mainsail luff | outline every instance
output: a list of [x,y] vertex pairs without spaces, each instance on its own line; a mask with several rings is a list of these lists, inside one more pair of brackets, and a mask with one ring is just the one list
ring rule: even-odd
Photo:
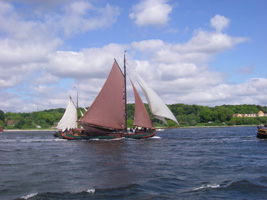
[[164,119],[167,118],[172,120],[175,122],[179,125],[178,121],[177,120],[173,114],[167,106],[155,92],[152,88],[150,88],[142,78],[137,74],[136,75],[137,79],[138,77],[138,82],[145,95],[146,99],[147,99],[150,110],[153,116],[161,120],[167,124],[167,121]]
[[135,99],[135,112],[133,125],[141,127],[149,128],[153,128],[153,125],[150,119],[147,111],[140,96],[137,91],[134,85],[131,80],[131,83],[133,88]]
[[63,115],[56,128],[58,129],[65,130],[66,128],[70,129],[71,128],[77,128],[77,109],[71,97],[70,96],[69,101],[67,107]]
[[124,88],[124,76],[118,64],[115,60],[111,70],[107,79],[104,85],[96,98],[88,110],[80,120],[82,126],[85,128],[86,125],[98,126],[111,129],[124,129],[125,124],[124,111],[124,102],[123,98],[124,96],[123,92]]
[[127,95],[126,80],[126,62],[125,53],[124,56],[124,107],[125,123],[124,132],[127,132]]
[[[78,91],[77,94],[77,101],[76,110],[77,110],[76,113],[77,117],[76,124],[77,129],[79,124],[78,119],[78,107],[79,109],[78,104]],[[76,87],[75,86],[75,88],[76,88]]]

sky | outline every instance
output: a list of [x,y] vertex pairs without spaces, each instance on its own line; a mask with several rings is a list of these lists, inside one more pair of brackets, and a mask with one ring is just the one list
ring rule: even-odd
[[[167,104],[181,103],[190,105],[194,104],[213,107],[225,104],[237,105],[242,104],[253,104],[267,106],[267,11],[267,1],[261,0],[126,0],[0,0],[0,110],[7,112],[30,112],[56,108],[66,108],[70,94],[74,98],[79,94],[79,107],[89,107],[104,84],[115,58],[122,68],[124,52],[127,60],[127,68],[139,74]],[[128,102],[134,102],[129,85]]]

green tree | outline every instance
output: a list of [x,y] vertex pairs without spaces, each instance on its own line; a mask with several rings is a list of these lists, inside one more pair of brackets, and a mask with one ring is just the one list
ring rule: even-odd
[[207,123],[207,122],[212,120],[212,112],[210,108],[208,107],[204,107],[200,110],[199,114],[200,120],[200,122]]
[[236,121],[235,118],[233,118],[226,124],[230,126],[236,125]]
[[195,126],[199,120],[199,117],[197,116],[193,113],[189,115],[187,115],[187,121],[190,126]]
[[225,122],[230,121],[234,114],[232,110],[226,107],[222,106],[217,106],[219,107],[215,107],[215,111],[216,110],[218,114],[218,118],[221,122]]
[[217,110],[213,110],[215,111],[212,111],[211,118],[212,116],[212,121],[218,121],[219,117],[218,119],[218,115],[219,115]]
[[54,115],[47,112],[40,112],[38,115],[38,119],[41,120],[43,120],[47,123],[51,125],[55,122],[55,117],[53,116]]
[[0,120],[4,122],[5,120],[5,115],[3,111],[1,109],[0,112]]
[[127,119],[127,127],[133,127],[133,119]]
[[24,126],[25,122],[25,119],[23,118],[19,120],[19,122],[14,126],[19,129],[20,129]]
[[182,107],[178,107],[177,106],[175,115],[182,115],[184,113],[184,109]]

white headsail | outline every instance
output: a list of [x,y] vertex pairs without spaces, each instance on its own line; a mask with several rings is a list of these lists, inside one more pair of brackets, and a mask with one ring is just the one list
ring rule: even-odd
[[77,109],[70,96],[69,101],[67,107],[63,116],[59,122],[56,128],[58,129],[65,130],[66,128],[70,129],[71,128],[77,128]]
[[137,80],[140,86],[144,93],[146,98],[151,112],[153,116],[161,120],[167,124],[166,118],[170,119],[177,123],[179,125],[178,121],[177,120],[173,114],[167,106],[162,100],[155,92],[152,88],[150,88],[142,78],[136,73],[135,74],[136,76],[138,80]]

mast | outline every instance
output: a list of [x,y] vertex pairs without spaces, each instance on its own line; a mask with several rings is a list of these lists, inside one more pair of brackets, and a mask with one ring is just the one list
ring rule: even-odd
[[124,132],[128,133],[127,132],[127,97],[126,82],[126,60],[125,56],[126,50],[124,52],[124,101],[125,107],[124,105],[125,109],[125,114],[124,112],[125,116],[125,123]]
[[76,86],[73,87],[76,89],[77,97],[76,112],[77,118],[77,123],[76,121],[77,125],[77,130],[78,128],[78,92]]

